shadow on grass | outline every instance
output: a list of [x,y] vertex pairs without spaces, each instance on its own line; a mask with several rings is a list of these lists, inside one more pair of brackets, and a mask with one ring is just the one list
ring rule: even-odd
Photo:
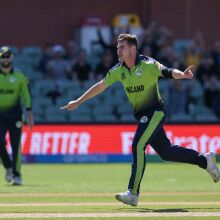
[[142,212],[148,212],[163,213],[167,213],[182,212],[190,212],[186,209],[182,209],[178,208],[174,209],[176,208],[170,209],[157,209],[141,208],[126,208],[126,210],[131,211],[140,212],[144,213]]
[[40,185],[36,185],[32,184],[34,185],[28,184],[30,185],[24,184],[20,185],[16,185],[10,184],[12,185],[5,185],[8,187],[23,187],[27,188],[38,187],[48,187],[51,185],[45,185],[47,184],[42,185],[44,184]]
[[194,208],[190,208],[190,210],[213,210],[220,211],[220,207],[209,207],[203,208],[205,207],[199,208],[200,207],[196,208],[198,207]]
[[153,210],[153,212],[163,213],[164,212],[189,212],[189,211],[185,209],[181,209],[178,208],[174,209],[161,209]]
[[170,208],[158,209],[144,208],[140,208],[136,207],[132,208],[124,207],[126,208],[121,208],[118,210],[124,210],[126,209],[127,211],[136,212],[146,212],[163,213],[167,213],[184,212],[189,212],[191,210],[200,210],[198,211],[203,210],[201,211],[207,210],[211,210],[220,211],[220,208],[216,207],[212,208],[208,207],[206,208],[202,207],[201,209],[201,207],[191,208]]

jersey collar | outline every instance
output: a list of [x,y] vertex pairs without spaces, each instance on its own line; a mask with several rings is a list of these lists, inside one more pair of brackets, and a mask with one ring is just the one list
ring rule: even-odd
[[[141,62],[140,55],[141,54],[137,54],[135,60],[135,66],[139,64]],[[123,61],[122,66],[124,66],[128,69],[129,69],[125,63]]]
[[[14,68],[12,67],[9,73],[12,74],[14,72]],[[0,67],[0,69],[0,74],[7,74],[3,72],[2,71]]]

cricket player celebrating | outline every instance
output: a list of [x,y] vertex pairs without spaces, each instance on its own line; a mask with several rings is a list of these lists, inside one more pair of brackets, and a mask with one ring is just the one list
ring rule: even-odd
[[190,66],[183,72],[179,70],[171,68],[168,68],[151,58],[137,53],[137,39],[135,35],[125,34],[119,34],[117,41],[117,50],[119,61],[117,65],[110,69],[105,78],[90,88],[80,97],[77,100],[71,101],[68,104],[61,108],[69,111],[77,108],[85,101],[97,95],[116,82],[120,81],[124,88],[134,113],[134,115],[137,120],[137,127],[132,144],[132,152],[133,158],[131,175],[128,186],[128,191],[116,194],[116,199],[128,205],[137,206],[138,202],[141,181],[144,173],[146,162],[145,153],[146,145],[150,144],[154,150],[158,153],[163,160],[186,163],[197,165],[201,168],[206,169],[211,176],[214,182],[218,182],[220,177],[220,173],[215,161],[215,154],[211,152],[201,155],[197,151],[187,148],[182,147],[177,145],[173,145],[167,137],[163,127],[165,116],[163,104],[158,87],[158,78],[163,77],[173,79],[193,79],[192,66]]

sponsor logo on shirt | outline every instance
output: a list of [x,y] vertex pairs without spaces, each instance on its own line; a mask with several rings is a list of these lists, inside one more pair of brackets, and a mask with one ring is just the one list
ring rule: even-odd
[[131,93],[135,93],[142,92],[144,89],[144,85],[139,85],[137,86],[130,86],[125,88],[128,94],[129,93],[130,94]]
[[148,121],[148,117],[146,116],[142,116],[140,120],[141,123],[146,123]]
[[0,89],[0,94],[13,94],[14,93],[14,89]]

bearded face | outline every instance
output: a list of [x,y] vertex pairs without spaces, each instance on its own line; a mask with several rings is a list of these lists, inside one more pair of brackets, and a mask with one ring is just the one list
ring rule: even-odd
[[7,55],[2,55],[0,59],[0,63],[3,68],[7,68],[11,67],[12,63],[13,56],[11,55],[9,55],[5,54]]

